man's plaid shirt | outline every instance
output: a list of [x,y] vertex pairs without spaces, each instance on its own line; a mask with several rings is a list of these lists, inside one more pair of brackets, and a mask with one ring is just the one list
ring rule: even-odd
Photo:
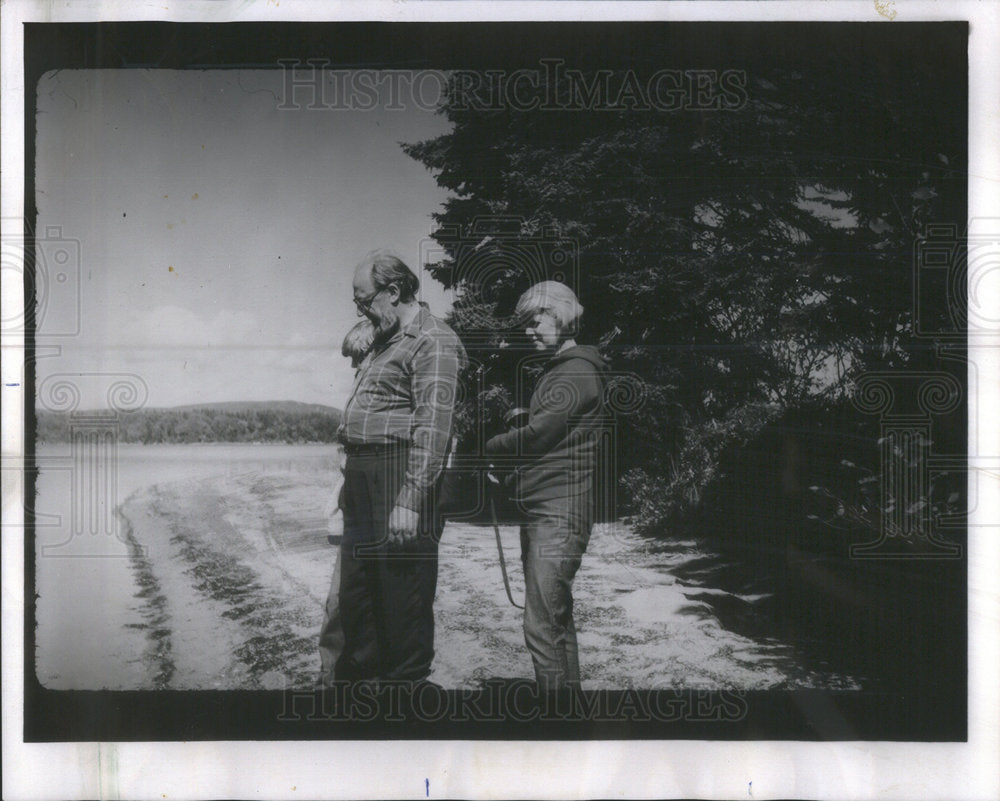
[[415,318],[384,343],[376,344],[359,369],[353,392],[345,408],[340,430],[342,443],[353,445],[409,443],[408,465],[403,486],[396,500],[397,505],[417,510],[441,472],[450,442],[459,371],[467,364],[463,346],[451,328],[433,316],[424,308],[420,308]]

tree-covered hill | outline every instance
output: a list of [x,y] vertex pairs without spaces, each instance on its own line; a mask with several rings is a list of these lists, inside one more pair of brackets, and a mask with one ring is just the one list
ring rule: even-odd
[[[193,405],[166,408],[148,408],[116,413],[115,418],[119,427],[119,441],[127,443],[265,442],[309,443],[314,442],[335,442],[342,411],[332,407],[288,401],[272,402],[240,402]],[[75,420],[81,414],[38,410],[37,415],[37,442],[69,441]]]

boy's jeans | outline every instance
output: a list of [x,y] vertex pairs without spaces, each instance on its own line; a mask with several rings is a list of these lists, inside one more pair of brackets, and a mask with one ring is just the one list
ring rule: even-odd
[[564,512],[551,514],[543,513],[529,515],[527,524],[521,527],[522,562],[524,567],[526,593],[525,597],[524,632],[525,641],[532,658],[539,690],[546,692],[579,685],[580,680],[576,632],[573,615],[572,581],[579,567],[590,536],[590,523],[574,518]]

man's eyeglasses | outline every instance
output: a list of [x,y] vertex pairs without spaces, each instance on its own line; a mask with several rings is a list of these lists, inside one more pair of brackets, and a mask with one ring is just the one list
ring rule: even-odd
[[379,294],[388,287],[382,287],[367,299],[359,299],[356,297],[353,298],[353,302],[358,310],[364,313],[370,311],[372,304]]

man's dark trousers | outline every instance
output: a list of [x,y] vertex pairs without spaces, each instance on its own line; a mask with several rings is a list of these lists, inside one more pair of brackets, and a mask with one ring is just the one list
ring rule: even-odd
[[368,679],[415,681],[428,677],[434,655],[433,644],[434,627],[433,604],[437,581],[438,547],[442,526],[428,504],[421,512],[418,538],[404,546],[388,544],[388,521],[406,472],[408,452],[407,447],[387,449],[366,449],[348,456],[344,471],[344,535],[341,554],[340,606],[345,645],[335,668],[336,679],[349,681]]

